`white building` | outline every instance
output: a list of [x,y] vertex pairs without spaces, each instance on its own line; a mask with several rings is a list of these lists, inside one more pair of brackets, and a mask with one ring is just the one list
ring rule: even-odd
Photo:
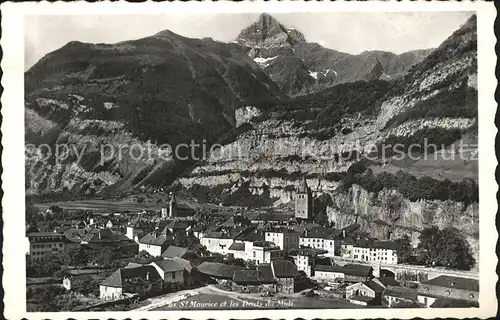
[[246,256],[245,251],[246,244],[243,242],[233,242],[228,249],[228,253],[233,255],[235,259],[241,259],[246,260]]
[[299,271],[304,271],[308,277],[315,275],[314,274],[314,257],[309,255],[303,254],[305,255],[299,254],[295,256],[294,257],[294,261],[296,266]]
[[52,254],[61,254],[65,252],[67,240],[65,235],[61,233],[47,232],[34,232],[27,235],[30,244],[29,249],[29,253],[31,261],[35,261],[40,260],[46,256]]
[[261,263],[269,263],[274,260],[284,259],[285,252],[278,247],[267,241],[257,241],[253,243],[252,250],[252,255],[249,260],[253,261],[258,264]]
[[398,243],[391,241],[358,241],[353,245],[352,252],[352,259],[357,260],[368,262],[377,262],[389,264],[397,264],[398,262],[397,251],[399,247]]
[[234,240],[228,233],[220,232],[213,232],[204,236],[201,240],[201,244],[205,246],[207,250],[213,253],[228,254],[229,252],[229,247],[233,244]]
[[306,247],[328,251],[325,255],[330,257],[340,255],[340,241],[335,239],[335,230],[330,228],[323,227],[319,227],[308,230],[306,229],[304,233],[300,238],[299,243],[301,247]]
[[265,233],[265,241],[273,242],[275,244],[281,249],[288,252],[293,249],[298,249],[300,244],[300,237],[298,233],[294,231],[287,228],[279,228]]
[[164,250],[168,247],[169,243],[167,236],[161,234],[157,235],[157,234],[153,232],[146,235],[139,240],[139,252],[144,251],[148,252],[151,256],[161,256]]

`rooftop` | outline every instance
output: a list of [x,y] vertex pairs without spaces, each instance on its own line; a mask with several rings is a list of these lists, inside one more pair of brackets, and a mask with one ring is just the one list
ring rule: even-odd
[[235,242],[228,248],[228,250],[239,251],[244,251],[245,249],[245,243],[241,243]]
[[479,307],[479,306],[478,302],[474,301],[461,300],[453,299],[441,298],[439,298],[429,307],[434,308],[462,308]]
[[153,232],[154,233],[149,233],[142,237],[139,241],[139,243],[146,244],[155,245],[159,246],[163,245],[167,242],[167,238],[166,236],[161,234],[159,235]]
[[168,272],[181,271],[185,269],[183,265],[174,260],[162,260],[158,261],[155,261],[151,263],[154,264],[158,266],[164,272]]
[[141,267],[119,269],[112,274],[101,283],[101,285],[109,287],[123,288],[125,286],[130,283],[136,285],[140,284],[144,284],[157,281],[157,280],[161,279],[160,276],[154,267],[150,266],[139,266]]
[[394,241],[386,241],[366,240],[357,240],[354,245],[354,247],[371,248],[376,249],[380,249],[397,250],[400,248],[400,244],[398,242]]
[[187,249],[189,248],[180,247],[172,245],[170,245],[162,254],[161,256],[164,257],[169,258],[178,257],[182,257],[191,250]]
[[470,290],[475,292],[479,292],[479,281],[474,279],[455,277],[450,276],[442,275],[422,283],[421,285],[430,285],[443,287],[452,288],[463,290]]
[[237,269],[242,269],[239,267],[233,266],[220,263],[212,262],[204,262],[198,266],[198,270],[202,273],[217,278],[232,279],[235,271]]
[[417,301],[417,292],[418,291],[409,289],[402,287],[394,287],[390,286],[384,291],[384,295],[389,296],[401,298],[414,301]]
[[61,237],[65,235],[63,233],[49,232],[33,232],[26,235],[29,237]]
[[368,277],[372,268],[369,266],[360,265],[352,264],[348,264],[343,266],[335,265],[332,266],[328,265],[316,265],[314,270],[318,271],[331,272],[342,273],[346,275],[357,276]]
[[384,291],[386,289],[378,283],[374,281],[370,280],[368,281],[363,282],[364,284],[373,290],[377,293],[380,293]]
[[336,235],[335,231],[337,231],[335,229],[326,227],[315,227],[308,230],[306,229],[303,234],[301,238],[315,238],[330,239],[334,239]]
[[365,302],[369,302],[373,300],[375,298],[373,297],[367,296],[353,295],[351,297],[350,295],[348,299],[360,301]]
[[259,277],[263,283],[271,283],[275,282],[275,281],[272,269],[270,263],[261,263],[263,264],[259,264],[257,268],[260,273]]
[[259,280],[259,276],[260,272],[257,270],[251,270],[242,269],[238,270],[235,270],[233,277],[233,281],[237,283],[245,283],[245,284],[249,283],[253,283],[257,284],[261,282]]
[[298,276],[298,272],[297,268],[294,264],[287,260],[275,260],[271,262],[272,269],[274,272],[274,276],[277,278],[289,278]]

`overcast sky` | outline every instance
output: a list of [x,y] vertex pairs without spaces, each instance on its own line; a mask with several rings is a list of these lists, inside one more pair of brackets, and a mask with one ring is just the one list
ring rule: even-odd
[[[29,16],[25,18],[25,66],[26,70],[46,54],[59,48],[73,40],[96,43],[112,43],[149,36],[159,31],[167,29],[184,36],[197,38],[208,37],[221,41],[230,41],[235,39],[241,30],[258,19],[259,13],[243,14],[166,15],[100,16]],[[436,47],[473,14],[469,12],[434,12],[412,13],[318,13],[270,14],[287,27],[292,27],[302,32],[308,42],[316,42],[326,47],[353,54],[358,54],[366,50],[381,50],[399,53],[411,50]]]

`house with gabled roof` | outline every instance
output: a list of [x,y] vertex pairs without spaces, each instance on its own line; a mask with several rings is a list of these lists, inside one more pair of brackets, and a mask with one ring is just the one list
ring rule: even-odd
[[479,280],[474,279],[442,275],[419,284],[417,291],[418,291],[418,301],[423,304],[429,307],[435,307],[440,305],[461,306],[467,305],[472,306],[476,306],[478,302],[479,292]]
[[184,286],[184,266],[178,262],[170,259],[162,260],[151,262],[149,266],[153,266],[157,271],[163,281],[163,290],[174,290],[180,288]]
[[223,228],[219,231],[213,231],[207,234],[202,238],[201,243],[203,245],[207,248],[207,250],[213,253],[228,254],[229,252],[229,248],[236,238],[248,231],[251,228],[247,227],[236,227],[229,229]]
[[337,265],[315,265],[315,276],[320,279],[333,281],[336,282],[345,282],[354,283],[367,281],[373,278],[373,268],[370,266],[355,264],[347,264],[343,266]]
[[387,286],[387,287],[383,294],[383,305],[390,307],[394,307],[401,303],[418,303],[417,290],[403,287],[399,286]]
[[144,250],[153,256],[160,256],[168,247],[171,242],[170,238],[163,234],[154,232],[144,235],[139,241],[139,252]]
[[232,280],[234,273],[236,269],[243,269],[240,267],[234,266],[221,263],[211,262],[204,262],[197,267],[197,268],[200,273],[206,278],[212,278],[218,281],[227,280]]
[[290,294],[294,292],[295,279],[299,276],[297,268],[294,264],[287,260],[275,260],[271,261],[270,265],[273,275],[277,282],[277,292],[288,293]]
[[194,254],[194,252],[193,252],[187,248],[171,245],[167,247],[167,248],[161,255],[162,257],[167,258],[171,258],[178,257],[183,258],[190,255]]
[[321,227],[315,227],[308,229],[306,228],[303,233],[300,237],[299,243],[301,247],[310,247],[310,248],[326,250],[327,251],[326,256],[335,256],[340,254],[340,244],[338,235],[338,231],[332,228],[319,226]]
[[141,267],[129,268],[120,268],[103,281],[100,285],[100,298],[104,300],[115,300],[123,298],[126,293],[137,294],[140,296],[148,296],[162,292],[163,283],[162,279],[156,269],[152,266],[139,266]]
[[228,253],[232,255],[235,259],[241,259],[246,260],[245,249],[245,243],[243,242],[233,242],[229,248],[228,249]]
[[381,300],[382,294],[386,288],[377,281],[369,280],[370,281],[358,282],[346,287],[346,299],[351,303],[365,306],[370,305],[381,305]]
[[127,224],[126,229],[126,236],[130,239],[136,242],[138,242],[140,238],[142,238],[144,234],[148,233],[152,231],[153,231],[153,225],[149,222],[145,220],[140,216],[136,216]]
[[233,281],[235,285],[236,290],[242,292],[246,293],[261,292],[275,292],[277,282],[275,278],[273,277],[272,272],[269,267],[270,272],[262,271],[262,267],[256,270],[243,269],[239,269],[235,270],[233,277]]
[[390,264],[397,264],[398,262],[397,252],[400,250],[400,244],[395,241],[362,240],[356,240],[353,246],[352,259],[364,261],[369,262],[380,262]]

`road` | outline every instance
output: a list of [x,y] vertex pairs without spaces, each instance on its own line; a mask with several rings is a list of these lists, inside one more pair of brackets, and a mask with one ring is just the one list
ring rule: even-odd
[[[208,309],[219,308],[216,306],[232,306],[227,309],[259,309],[263,308],[268,309],[299,308],[314,308],[318,309],[325,308],[358,308],[360,307],[339,299],[332,299],[310,298],[302,296],[298,293],[281,297],[278,295],[274,297],[263,297],[257,293],[243,294],[239,292],[226,291],[218,288],[212,285],[207,286],[190,290],[185,290],[148,299],[151,303],[138,309],[135,311],[185,309]],[[204,308],[202,304],[209,304],[213,307]],[[184,302],[186,307],[181,307]]]

